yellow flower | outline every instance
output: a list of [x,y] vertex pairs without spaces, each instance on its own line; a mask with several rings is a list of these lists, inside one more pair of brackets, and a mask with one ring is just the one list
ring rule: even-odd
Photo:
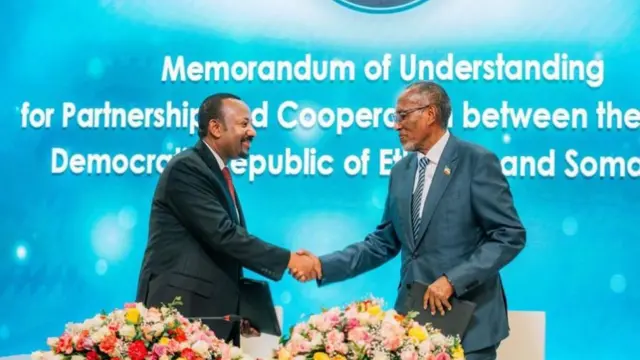
[[277,357],[278,355],[278,360],[289,360],[291,359],[291,355],[289,351],[285,348],[281,348],[278,352]]
[[159,344],[162,345],[166,345],[168,344],[170,340],[168,339],[169,338],[163,337],[159,340]]
[[330,360],[346,360],[346,358],[342,355],[337,355],[331,358],[333,359]]
[[457,345],[452,351],[452,356],[453,360],[464,360],[465,358],[465,357],[463,349],[460,345]]
[[374,316],[379,315],[382,313],[382,308],[381,310],[380,306],[372,306],[367,309],[367,311],[369,314]]
[[423,327],[419,326],[414,326],[409,330],[408,335],[419,342],[426,340],[428,335],[426,331]]
[[331,360],[331,359],[328,354],[327,354],[323,352],[316,352],[313,357],[313,360]]
[[178,360],[185,360],[187,359],[183,357],[179,357],[179,358],[176,359]]
[[138,309],[136,308],[128,308],[125,313],[125,318],[129,323],[136,324],[140,321],[140,313]]

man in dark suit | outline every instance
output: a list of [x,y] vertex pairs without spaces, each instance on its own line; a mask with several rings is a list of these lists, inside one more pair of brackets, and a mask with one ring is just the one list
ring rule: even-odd
[[[249,107],[239,98],[231,94],[216,94],[205,99],[199,109],[199,140],[193,148],[182,151],[171,160],[161,175],[154,195],[150,219],[148,241],[139,278],[137,301],[153,307],[170,302],[180,295],[183,305],[178,309],[186,317],[206,317],[239,314],[239,283],[245,267],[275,281],[280,280],[287,268],[309,271],[313,264],[312,259],[268,243],[248,233],[238,195],[234,188],[227,162],[234,158],[247,158],[251,142],[256,135],[251,123]],[[219,338],[239,344],[240,333],[248,334],[251,329],[220,320],[205,321]]]
[[417,281],[430,285],[424,296],[425,310],[443,313],[450,308],[449,299],[453,296],[474,302],[477,306],[471,323],[463,340],[467,360],[495,360],[498,344],[509,335],[507,304],[499,271],[516,257],[525,246],[526,234],[515,208],[509,186],[503,174],[500,162],[496,155],[481,147],[458,139],[447,131],[451,108],[450,99],[443,88],[433,82],[419,82],[408,87],[398,99],[395,126],[404,149],[412,153],[394,165],[390,175],[388,195],[381,224],[363,241],[319,258],[323,277],[318,282],[320,286],[349,279],[380,266],[401,253],[401,280],[395,309],[402,309],[407,296],[407,285]]

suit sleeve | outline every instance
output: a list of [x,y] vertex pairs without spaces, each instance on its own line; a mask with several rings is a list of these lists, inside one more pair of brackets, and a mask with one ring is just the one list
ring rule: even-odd
[[[342,250],[326,255],[320,257],[322,268],[323,277],[318,281],[318,285],[322,286],[337,282],[343,281],[357,276],[380,266],[392,259],[398,254],[401,248],[401,244],[398,238],[391,219],[390,196],[388,192],[383,216],[381,222],[377,227],[375,231],[370,234],[362,241],[351,245]],[[389,191],[391,188],[391,179],[389,182]]]
[[497,275],[500,270],[517,256],[525,246],[526,240],[526,232],[515,209],[509,185],[503,173],[499,159],[493,153],[485,153],[479,159],[474,170],[471,186],[471,204],[474,213],[486,235],[485,242],[480,245],[467,261],[450,270],[445,274],[454,287],[457,296],[461,296],[490,278]]
[[187,162],[178,162],[169,171],[166,188],[169,207],[183,224],[202,242],[203,246],[213,251],[224,253],[236,259],[245,267],[268,278],[276,281],[282,278],[287,268],[290,257],[290,251],[271,244],[251,235],[242,227],[238,225],[230,218],[210,186],[209,181],[198,167]]

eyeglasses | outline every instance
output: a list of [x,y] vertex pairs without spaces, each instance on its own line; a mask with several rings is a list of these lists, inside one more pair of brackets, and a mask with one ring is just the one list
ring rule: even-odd
[[427,108],[433,104],[431,104],[419,107],[401,111],[397,111],[393,114],[390,116],[391,120],[395,123],[400,123],[410,114],[417,111],[423,110]]

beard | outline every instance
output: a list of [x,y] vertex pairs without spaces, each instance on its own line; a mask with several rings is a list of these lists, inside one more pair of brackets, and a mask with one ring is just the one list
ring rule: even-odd
[[[251,139],[249,138],[243,138],[240,142],[240,150],[238,156],[240,158],[245,159],[249,157],[249,152],[251,144]],[[245,144],[248,145],[245,149]]]
[[408,152],[414,152],[418,150],[418,146],[416,142],[410,141],[406,141],[408,142],[401,143],[403,150],[407,151]]

